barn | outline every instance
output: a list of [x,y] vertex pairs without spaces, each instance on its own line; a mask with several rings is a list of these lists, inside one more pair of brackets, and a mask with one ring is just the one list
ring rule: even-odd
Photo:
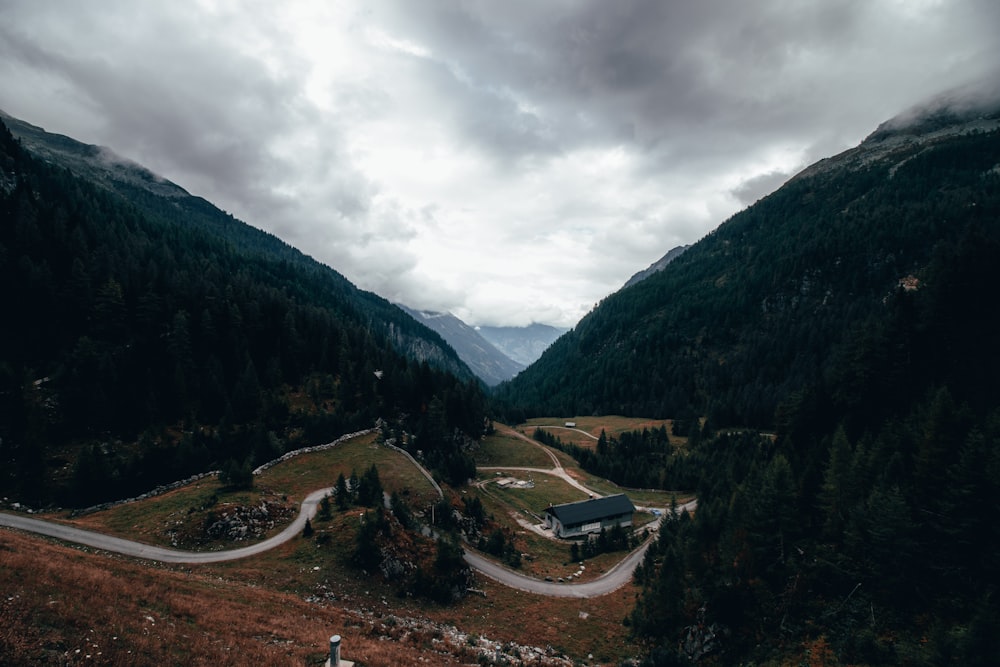
[[552,506],[545,509],[546,523],[555,536],[564,538],[599,532],[602,528],[609,529],[617,525],[624,527],[631,526],[635,507],[625,493]]

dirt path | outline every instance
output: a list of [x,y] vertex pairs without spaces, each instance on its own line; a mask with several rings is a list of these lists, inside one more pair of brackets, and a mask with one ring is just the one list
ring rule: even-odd
[[538,447],[546,453],[553,462],[553,468],[549,469],[539,468],[499,466],[494,467],[488,466],[479,467],[478,470],[516,470],[536,472],[560,477],[570,485],[593,497],[602,497],[600,494],[584,486],[567,472],[560,462],[558,458],[550,449],[510,427],[499,425],[498,430],[507,435],[516,437]]

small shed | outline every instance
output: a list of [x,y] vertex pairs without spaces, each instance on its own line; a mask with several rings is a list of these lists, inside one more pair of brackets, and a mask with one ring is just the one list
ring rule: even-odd
[[552,506],[548,507],[545,511],[547,526],[552,529],[554,535],[562,538],[573,537],[598,532],[602,529],[609,529],[615,526],[630,527],[632,523],[635,506],[624,493],[610,496]]

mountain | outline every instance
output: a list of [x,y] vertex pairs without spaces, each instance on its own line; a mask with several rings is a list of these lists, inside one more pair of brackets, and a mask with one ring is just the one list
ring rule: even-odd
[[850,361],[843,358],[845,342],[852,333],[887,315],[887,301],[896,291],[926,284],[931,259],[976,231],[993,234],[998,198],[996,182],[1000,166],[1000,104],[984,105],[935,104],[885,123],[857,147],[815,164],[754,205],[733,216],[654,275],[608,297],[515,379],[498,387],[496,395],[514,419],[525,414],[626,414],[659,417],[706,415],[716,424],[774,425],[775,409],[802,387]]
[[690,490],[697,498],[697,511],[663,523],[633,578],[642,589],[626,622],[637,641],[652,648],[642,667],[702,664],[993,665],[1000,631],[1000,503],[1000,324],[995,277],[1000,261],[1000,103],[973,105],[948,97],[885,122],[858,146],[809,167],[768,197],[728,220],[657,274],[611,295],[531,366],[494,392],[513,420],[532,414],[619,413],[674,418],[671,434],[651,429],[603,437],[596,447],[580,448],[540,431],[537,436],[573,454],[588,473],[628,486]]
[[569,330],[537,323],[533,323],[525,327],[481,326],[477,328],[479,334],[512,360],[524,366],[528,366],[540,357],[543,352],[560,336]]
[[474,375],[437,334],[413,321],[397,307],[375,294],[358,289],[339,273],[315,260],[270,234],[240,221],[202,198],[192,195],[178,185],[155,174],[141,165],[117,155],[109,148],[85,144],[65,136],[47,132],[41,128],[10,116],[0,109],[0,120],[30,153],[46,163],[65,169],[102,189],[115,194],[148,216],[211,234],[238,251],[287,263],[292,268],[312,274],[323,284],[319,289],[335,291],[362,309],[373,313],[378,326],[384,326],[399,351],[418,361],[426,361],[463,379],[469,379]]
[[684,245],[673,248],[669,251],[661,258],[652,264],[647,268],[635,274],[625,283],[624,287],[629,287],[664,269],[667,265],[682,254],[686,250],[691,246],[689,245]]
[[494,386],[515,376],[524,366],[511,359],[500,351],[475,329],[466,324],[452,314],[427,311],[420,311],[401,306],[410,315],[441,335],[475,374],[489,386]]
[[29,503],[72,506],[140,493],[159,484],[212,468],[247,469],[292,447],[316,444],[387,418],[398,429],[419,434],[426,460],[446,478],[465,479],[474,465],[461,437],[476,438],[482,432],[486,400],[478,380],[440,336],[379,296],[358,289],[337,272],[132,163],[118,159],[108,152],[6,117],[0,125],[0,301],[5,311],[0,343],[0,493]]

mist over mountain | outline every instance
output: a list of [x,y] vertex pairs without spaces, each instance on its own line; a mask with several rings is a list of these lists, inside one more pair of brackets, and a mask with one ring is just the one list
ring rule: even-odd
[[[271,235],[243,223],[203,200],[108,151],[5,117],[0,128],[0,299],[5,306],[5,326],[0,329],[0,485],[3,495],[34,504],[81,505],[147,491],[161,483],[211,469],[247,470],[294,447],[325,442],[385,418],[412,432],[424,432],[421,447],[428,463],[446,478],[466,479],[474,467],[463,440],[481,435],[486,403],[479,381],[442,337],[377,295],[360,290],[334,270],[315,261]],[[435,405],[433,427],[428,427],[427,405]]]
[[1000,313],[996,308],[995,270],[1000,264],[1000,103],[988,94],[941,97],[884,123],[859,145],[812,165],[754,205],[736,214],[657,273],[608,297],[528,368],[496,391],[499,406],[514,420],[533,415],[625,414],[672,418],[673,435],[687,438],[663,447],[664,435],[649,429],[606,439],[594,448],[573,447],[544,436],[576,457],[588,472],[628,486],[697,489],[698,512],[665,525],[635,575],[642,589],[628,622],[636,636],[654,645],[643,667],[690,664],[794,664],[885,665],[992,664],[992,640],[1000,631],[1000,558],[996,557],[1000,468]]
[[966,95],[957,108],[945,102],[909,112],[881,126],[859,146],[810,166],[775,192],[731,218],[656,273],[607,297],[531,366],[497,391],[500,399],[530,414],[625,414],[670,417],[685,414],[706,414],[716,423],[772,425],[777,406],[813,378],[834,371],[847,336],[870,319],[884,316],[886,296],[923,275],[935,255],[990,218],[990,185],[1000,162],[996,154],[998,105]]
[[482,336],[507,356],[523,366],[528,366],[540,357],[543,352],[560,336],[569,330],[537,323],[533,323],[525,327],[480,326],[476,329]]
[[524,365],[515,361],[499,350],[474,328],[466,324],[452,314],[417,310],[401,306],[410,315],[441,335],[475,374],[489,386],[494,386],[513,377],[524,368]]

